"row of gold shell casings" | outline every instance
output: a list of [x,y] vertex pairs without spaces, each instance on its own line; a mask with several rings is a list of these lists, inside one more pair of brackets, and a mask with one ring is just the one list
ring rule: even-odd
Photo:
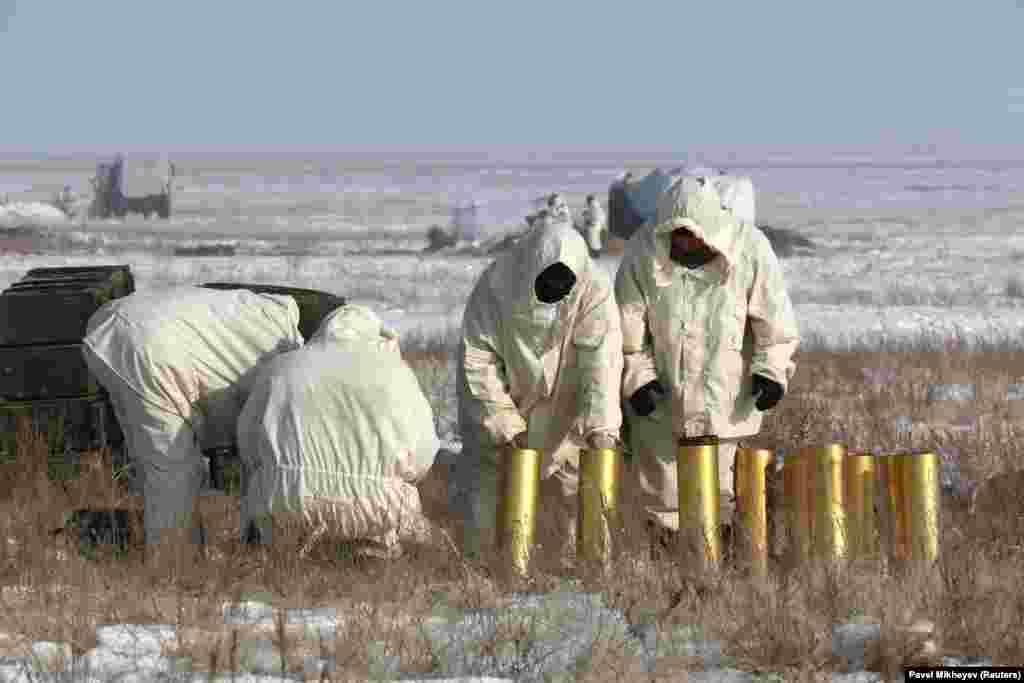
[[918,452],[878,456],[878,491],[883,503],[880,507],[883,512],[880,528],[882,538],[891,559],[897,562],[916,560],[934,562],[938,558],[941,532],[940,461],[937,455],[931,452]]
[[[880,535],[893,560],[937,559],[939,542],[939,459],[932,453],[892,455],[847,454],[842,444],[829,444],[788,455],[783,470],[786,517],[793,560],[877,557]],[[608,561],[612,551],[612,534],[622,524],[618,508],[622,466],[621,453],[617,448],[582,451],[576,549],[581,560]],[[718,566],[722,553],[719,519],[719,480],[716,438],[680,445],[677,461],[681,531],[694,537],[708,566]],[[503,464],[499,500],[499,542],[510,554],[511,566],[520,573],[526,573],[535,533],[540,474],[540,452],[529,449],[513,449]],[[764,575],[768,564],[766,472],[774,457],[767,449],[737,449],[735,487],[740,518],[740,550],[755,574]],[[875,500],[881,496],[881,519],[875,516]]]
[[[606,563],[611,557],[613,539],[621,525],[618,506],[621,483],[622,455],[618,448],[582,450],[580,457],[580,476],[577,517],[577,552],[580,560]],[[512,570],[521,575],[527,574],[536,530],[540,477],[541,453],[534,449],[509,449],[503,455],[499,478],[498,525],[498,544]]]
[[[938,557],[939,537],[939,461],[935,454],[927,452],[875,456],[858,453],[848,455],[841,444],[829,444],[821,447],[808,448],[786,457],[783,473],[791,556],[793,560],[850,558],[865,559],[878,557],[881,542],[890,558],[897,561],[916,560],[934,561]],[[881,503],[876,516],[876,500]]]

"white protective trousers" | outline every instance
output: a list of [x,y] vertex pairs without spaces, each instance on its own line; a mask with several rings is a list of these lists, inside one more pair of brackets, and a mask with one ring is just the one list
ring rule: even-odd
[[[138,396],[130,386],[89,348],[84,346],[83,350],[89,370],[107,390],[114,411],[123,432],[127,451],[141,476],[144,499],[144,520],[147,545],[158,544],[161,530],[173,528],[192,529],[194,506],[202,484],[203,464],[196,429],[201,428],[194,423],[198,416],[191,415],[192,423]],[[193,542],[201,541],[201,529],[193,528]]]

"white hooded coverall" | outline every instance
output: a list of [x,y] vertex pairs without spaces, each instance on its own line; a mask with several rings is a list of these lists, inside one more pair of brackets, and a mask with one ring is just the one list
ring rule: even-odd
[[131,460],[142,470],[146,545],[157,544],[164,529],[192,529],[193,505],[202,483],[202,450],[233,445],[236,420],[244,400],[241,380],[262,362],[274,355],[299,348],[303,342],[299,329],[299,308],[291,297],[236,290],[225,291],[193,287],[181,287],[153,292],[138,292],[105,304],[89,319],[83,350],[88,367],[109,394],[112,406],[120,423]]
[[[591,435],[604,434],[617,439],[621,425],[620,389],[622,366],[620,323],[608,277],[592,263],[583,239],[567,220],[540,219],[517,246],[497,258],[482,274],[470,295],[464,314],[457,378],[462,454],[456,464],[456,478],[466,497],[461,501],[465,520],[464,551],[471,557],[495,542],[498,466],[503,446],[524,430],[528,433],[527,446],[542,450],[542,478],[537,537],[544,539],[546,529],[559,538],[564,553],[574,544],[579,452]],[[560,261],[577,277],[570,294],[554,305],[539,302],[534,283],[542,271]]]
[[[738,440],[759,433],[762,418],[751,392],[752,374],[759,374],[786,387],[796,368],[792,359],[799,342],[798,328],[780,265],[764,233],[723,206],[723,198],[715,186],[725,187],[726,180],[684,175],[659,198],[656,222],[639,230],[630,240],[616,279],[615,291],[622,318],[625,368],[622,391],[626,399],[649,382],[658,378],[668,397],[646,418],[626,408],[633,456],[633,482],[652,521],[669,528],[678,528],[678,495],[676,459],[679,438],[714,435],[722,441],[718,449],[723,522],[728,522],[734,506],[733,465]],[[670,259],[671,232],[681,227],[687,228],[718,254],[702,267],[689,269]],[[736,213],[752,213],[752,205]]]
[[329,314],[304,348],[272,359],[256,373],[249,396],[238,420],[238,442],[245,472],[241,511],[241,532],[244,541],[251,521],[256,522],[262,543],[272,543],[273,522],[327,531],[337,540],[383,539],[385,546],[403,538],[423,539],[429,528],[423,517],[416,483],[426,475],[441,444],[435,434],[433,411],[415,375],[401,357],[395,332],[384,328],[379,317],[366,307],[346,304]]
[[606,218],[604,210],[600,203],[595,198],[588,202],[582,214],[582,233],[592,253],[597,253],[601,251],[603,242],[602,238],[606,228]]

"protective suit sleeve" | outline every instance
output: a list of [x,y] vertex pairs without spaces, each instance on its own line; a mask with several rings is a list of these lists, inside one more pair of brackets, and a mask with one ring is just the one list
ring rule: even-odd
[[403,418],[409,421],[407,427],[410,440],[407,451],[412,459],[404,463],[403,476],[407,483],[417,484],[428,474],[441,444],[434,429],[433,411],[427,398],[424,394],[413,371],[403,363],[399,372],[405,379],[405,383],[408,387]]
[[647,300],[638,276],[638,260],[635,255],[638,244],[634,239],[630,244],[625,258],[616,276],[615,287],[615,296],[620,312],[624,362],[624,372],[622,382],[622,397],[627,399],[637,390],[657,378],[656,366],[653,351],[647,341],[649,334],[647,319]]
[[754,341],[751,374],[759,374],[773,380],[786,389],[795,371],[795,364],[792,359],[799,344],[799,331],[791,301],[786,290],[781,266],[766,236],[758,230],[755,234],[753,254],[753,276],[748,295],[748,316]]
[[519,412],[508,390],[509,385],[503,361],[498,353],[500,329],[498,302],[491,294],[487,278],[483,276],[474,289],[467,304],[463,324],[463,341],[462,348],[465,377],[472,400],[468,402],[470,419],[481,427],[492,446],[496,447],[508,442],[519,433],[527,430],[526,422]]
[[618,438],[622,423],[621,403],[619,395],[623,369],[621,333],[621,326],[610,286],[607,282],[594,279],[588,296],[582,302],[573,337],[581,379],[579,398],[580,404],[580,434],[585,440],[598,433]]

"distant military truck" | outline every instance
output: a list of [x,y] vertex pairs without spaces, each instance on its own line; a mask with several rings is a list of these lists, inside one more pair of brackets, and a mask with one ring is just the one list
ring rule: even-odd
[[[176,169],[173,163],[168,162],[163,172],[156,172],[152,169],[141,169],[136,173],[125,174],[125,162],[123,156],[117,155],[112,163],[98,163],[96,174],[91,181],[93,189],[93,200],[89,213],[90,217],[104,219],[115,217],[122,218],[130,214],[138,214],[146,218],[154,215],[167,220],[171,216],[173,183],[176,175]],[[132,192],[135,185],[143,192],[137,195],[125,195],[125,183],[129,185],[128,192]]]

